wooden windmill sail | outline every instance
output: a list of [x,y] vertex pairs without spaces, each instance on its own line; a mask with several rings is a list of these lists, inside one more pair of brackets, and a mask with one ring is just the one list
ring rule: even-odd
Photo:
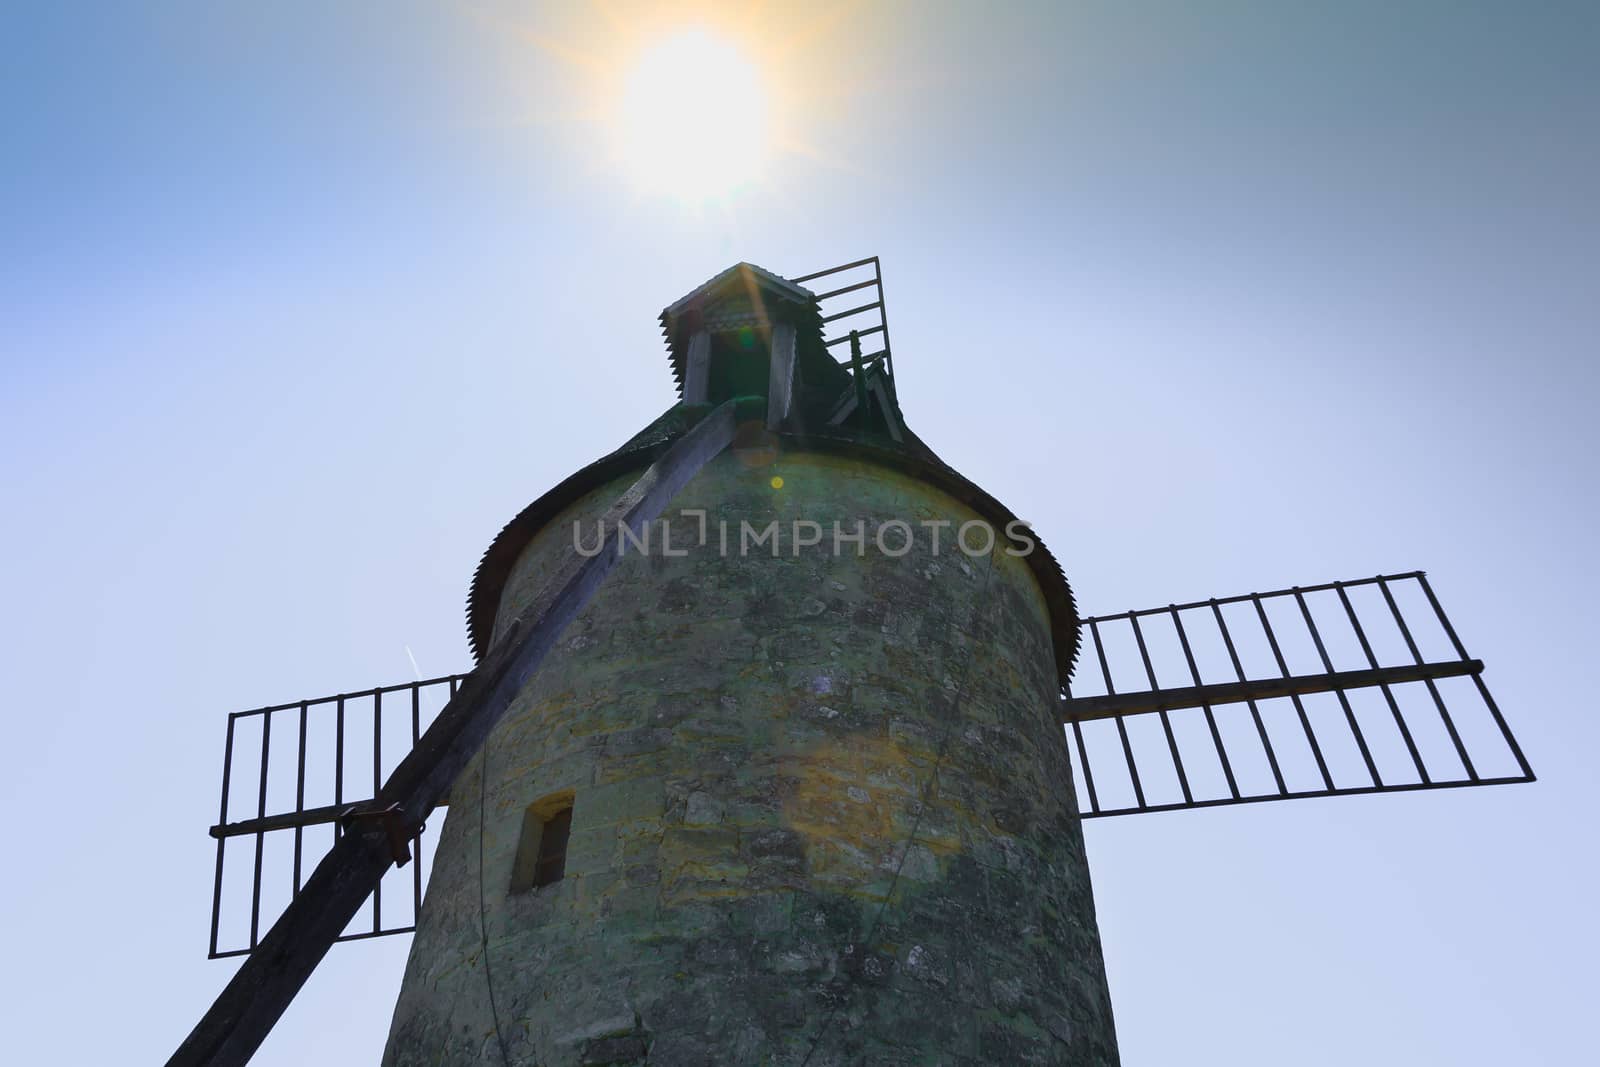
[[[1085,617],[1039,535],[947,465],[908,426],[899,404],[877,258],[791,279],[740,263],[666,308],[660,317],[681,401],[629,443],[556,487],[507,525],[478,568],[468,612],[477,667],[466,673],[239,712],[228,717],[209,952],[248,959],[171,1063],[245,1063],[326,951],[339,940],[423,930],[411,970],[426,971],[449,939],[429,932],[478,922],[487,961],[490,921],[586,906],[573,882],[615,887],[614,907],[664,922],[716,899],[755,909],[771,899],[869,898],[864,921],[824,946],[772,937],[773,953],[821,955],[812,1006],[759,1032],[808,1059],[859,1005],[959,1003],[951,961],[972,946],[876,948],[889,925],[914,942],[920,909],[941,898],[1000,925],[1034,906],[962,875],[975,834],[1000,857],[1041,855],[1050,871],[1082,866],[1079,819],[1248,803],[1533,781],[1532,770],[1424,574],[1416,571]],[[502,770],[496,786],[541,781],[519,805],[521,834],[495,844],[498,879],[486,877],[491,754],[504,749],[533,767],[530,730],[568,714],[569,695],[540,690],[540,666],[588,679],[623,702],[642,687],[679,685],[690,632],[681,626],[646,635],[651,676],[562,634],[618,599],[611,572],[668,603],[695,591],[639,559],[668,507],[713,487],[696,548],[711,553],[706,516],[783,467],[776,456],[815,458],[792,474],[838,514],[851,514],[855,492],[911,502],[955,539],[981,521],[994,540],[909,566],[846,554],[837,571],[794,572],[803,545],[753,561],[746,550],[728,571],[767,590],[725,612],[778,612],[788,630],[763,666],[776,679],[827,642],[862,671],[941,665],[945,677],[917,680],[934,708],[866,714],[905,695],[862,688],[856,724],[826,701],[844,670],[794,677],[762,681],[753,692],[786,708],[769,729],[790,763],[774,762],[771,810],[727,792],[744,779],[722,773],[674,807],[697,732],[590,712],[588,731],[619,742],[586,754],[575,792],[571,766]],[[734,1053],[678,1025],[662,987],[637,992],[639,1011],[565,1030],[539,1014],[527,977],[501,989],[527,1033],[509,1038],[485,970],[497,1062],[638,1062],[699,1040],[713,1059]],[[1112,1062],[1115,1052],[1085,871],[1060,903],[1091,940],[1043,952],[1047,966],[1075,967],[1083,995],[1056,1003],[1002,1004],[974,1055],[1024,1048],[1068,1062]],[[584,790],[614,786],[624,766],[665,791],[640,820],[701,851],[687,867],[742,872],[731,888],[711,876],[675,881],[663,858],[624,863]],[[428,1062],[457,1062],[427,992],[403,993],[387,1062],[406,1063],[406,1042],[429,1043]],[[424,902],[424,850],[453,794],[444,840],[452,883]],[[842,798],[796,783],[795,765],[825,777],[882,823],[828,822]],[[842,886],[836,873],[874,847],[888,857],[883,886]],[[1008,717],[1024,706],[1065,728],[1041,755]],[[593,520],[616,539],[590,552],[560,524]],[[836,1049],[846,1059],[903,1039],[886,1020],[867,1044]],[[731,964],[754,989],[776,964],[752,957]],[[608,972],[545,962],[543,975],[600,981]],[[903,598],[900,634],[878,609],[886,589]],[[476,885],[458,853],[464,840],[478,844]],[[1050,796],[1017,795],[1007,769]],[[830,573],[839,590],[813,594],[805,583]],[[758,991],[727,1010],[766,1011]],[[1055,769],[1031,779],[1021,765],[1041,759]],[[622,958],[634,941],[606,942]]]

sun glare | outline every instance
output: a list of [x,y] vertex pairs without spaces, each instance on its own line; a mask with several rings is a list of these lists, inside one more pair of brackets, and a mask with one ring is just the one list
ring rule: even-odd
[[706,201],[726,196],[758,178],[767,159],[772,117],[760,71],[731,43],[702,29],[682,31],[644,46],[624,74],[614,117],[615,150],[621,166],[644,192],[691,201]]

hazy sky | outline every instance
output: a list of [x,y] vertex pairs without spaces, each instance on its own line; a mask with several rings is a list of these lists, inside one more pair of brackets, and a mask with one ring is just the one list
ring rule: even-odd
[[[7,863],[0,884],[0,1043],[13,1063],[159,1063],[188,1031],[234,966],[204,960],[219,753],[228,710],[408,679],[468,666],[462,606],[475,561],[504,521],[573,469],[618,445],[674,399],[655,313],[739,258],[792,276],[866,254],[883,256],[901,397],[909,423],[949,461],[1040,528],[1091,612],[1425,567],[1543,778],[1537,785],[1283,804],[1101,821],[1087,827],[1098,906],[1125,1064],[1571,1064],[1592,1057],[1596,959],[1595,758],[1596,337],[1600,334],[1600,5],[1589,3],[1262,3],[778,5],[754,16],[701,7],[387,4],[7,4],[0,49],[0,448],[6,513],[0,539]],[[663,193],[606,116],[633,55],[690,24],[735,40],[768,85],[771,150],[740,188],[697,203]],[[376,1062],[402,972],[404,938],[337,946],[257,1058],[264,1065]],[[697,137],[727,116],[692,110],[677,119]]]

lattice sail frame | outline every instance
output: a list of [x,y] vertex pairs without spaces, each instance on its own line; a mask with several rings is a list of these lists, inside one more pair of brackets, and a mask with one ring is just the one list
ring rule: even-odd
[[[1533,773],[1481,678],[1482,663],[1469,657],[1421,571],[1083,618],[1085,665],[1060,704],[1084,818],[1280,800],[1534,781]],[[217,958],[249,954],[259,944],[263,916],[276,917],[339,833],[341,818],[369,810],[378,788],[466,676],[447,676],[233,713],[228,717],[219,820],[209,831],[217,843],[209,956]],[[426,883],[425,830],[409,840],[415,863],[391,869],[367,908],[338,940],[355,940],[413,931]],[[226,867],[230,844],[249,848],[249,868]],[[1445,698],[1465,695],[1479,715],[1469,720]],[[1382,610],[1361,614],[1364,596]],[[1414,606],[1411,623],[1401,608]]]
[[[209,949],[210,959],[244,955],[254,950],[263,931],[262,913],[270,922],[304,885],[304,880],[339,836],[341,818],[367,810],[382,784],[467,676],[458,674],[232,713],[229,717],[225,743],[219,820],[208,832],[217,840]],[[430,833],[427,827],[410,839],[411,869],[393,867],[375,891],[365,912],[337,939],[346,941],[410,932],[420,911],[427,875],[423,840]],[[248,923],[242,909],[224,909],[224,902],[244,898],[244,891],[229,893],[227,861],[230,843],[250,844],[253,856],[248,885]],[[275,737],[294,737],[293,750],[272,746]],[[397,916],[392,904],[398,893],[410,902]],[[316,734],[332,744],[332,754],[310,740]],[[328,830],[314,842],[306,832],[321,826]],[[249,751],[252,734],[260,736],[259,753]],[[385,885],[392,906],[385,912]]]
[[1425,577],[1419,571],[1223,598],[1082,619],[1086,661],[1061,702],[1082,816],[1089,818],[1268,801],[1528,782],[1536,777],[1482,678],[1483,663],[1470,657]]

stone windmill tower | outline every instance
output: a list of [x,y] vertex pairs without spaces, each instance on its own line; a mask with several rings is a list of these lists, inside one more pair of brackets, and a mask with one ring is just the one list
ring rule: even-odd
[[[596,537],[591,524],[691,411],[743,396],[766,397],[766,411],[682,490],[645,556],[633,546],[520,696],[454,790],[384,1063],[497,1062],[502,1042],[512,1063],[624,1062],[737,1063],[812,1062],[1108,1061],[1114,1058],[1111,1015],[1056,697],[1076,647],[1071,592],[1048,552],[968,558],[954,543],[965,522],[1003,531],[1016,516],[938,460],[901,422],[885,357],[864,374],[865,409],[846,370],[827,354],[813,294],[759,268],[740,263],[671,306],[661,317],[684,401],[618,451],[557,486],[509,524],[487,553],[473,586],[469,620],[476,649],[494,643],[496,623],[520,612],[561,551]],[[558,812],[566,842],[562,879],[537,868],[539,834],[550,834]]]
[[[239,713],[229,719],[211,953],[250,958],[171,1063],[244,1063],[333,940],[416,930],[383,1064],[532,1064],[1117,1063],[1116,1045],[1082,834],[1084,817],[1262,800],[1532,780],[1530,769],[1420,573],[1081,619],[1057,561],[1018,516],[945,464],[905,425],[898,403],[876,259],[790,280],[741,262],[674,303],[660,315],[681,400],[622,447],[555,486],[507,525],[485,554],[472,586],[467,622],[479,666],[470,674]],[[255,843],[248,944],[234,953],[219,946],[226,844]],[[1444,703],[1449,682],[1475,685],[1516,773],[1490,774],[1467,751],[1481,741]],[[265,839],[293,833],[292,901],[268,934],[260,936]],[[392,875],[421,847],[424,818],[447,802],[423,907],[421,862],[412,865],[413,922],[394,922]],[[1458,656],[1429,660],[1395,593],[1418,582]],[[308,799],[307,745],[321,714],[337,726],[331,804]],[[1394,694],[1424,684],[1462,770],[1440,774],[1423,726]],[[370,703],[372,792],[350,786],[348,729],[356,702]],[[1194,612],[1213,617],[1237,677],[1207,684]],[[1356,603],[1367,590],[1387,601],[1408,655],[1396,665]],[[273,720],[299,714],[295,776],[269,780]],[[1347,650],[1313,611],[1317,595],[1336,596],[1363,655],[1350,670],[1334,662]],[[1253,609],[1279,668],[1258,678],[1230,610]],[[1114,626],[1131,628],[1146,688],[1118,693]],[[1279,603],[1297,606],[1321,666],[1295,670]],[[1173,627],[1192,684],[1164,687],[1156,622]],[[1318,775],[1305,788],[1271,703],[1292,703],[1293,725]],[[1069,688],[1082,634],[1092,641],[1102,691],[1076,697]],[[240,790],[234,754],[258,719],[261,744],[256,790]],[[386,778],[385,711],[410,718],[410,747]],[[309,879],[302,879],[302,841],[320,823],[334,826],[332,846]],[[1353,755],[1343,761],[1314,702],[1337,698]],[[1140,727],[1149,725],[1179,788],[1165,801]],[[1272,784],[1255,790],[1240,738],[1264,753]],[[877,325],[828,338],[828,326],[867,314]],[[1248,709],[1256,733],[1232,732],[1226,708]],[[450,697],[425,733],[424,693]],[[1387,745],[1361,696],[1378,697]],[[371,928],[350,922],[370,894]],[[256,803],[234,819],[229,791]],[[1388,757],[1411,759],[1409,778],[1388,768]],[[1188,726],[1209,746],[1197,761]],[[1114,770],[1132,787],[1121,805]],[[1351,766],[1370,781],[1339,782]]]

